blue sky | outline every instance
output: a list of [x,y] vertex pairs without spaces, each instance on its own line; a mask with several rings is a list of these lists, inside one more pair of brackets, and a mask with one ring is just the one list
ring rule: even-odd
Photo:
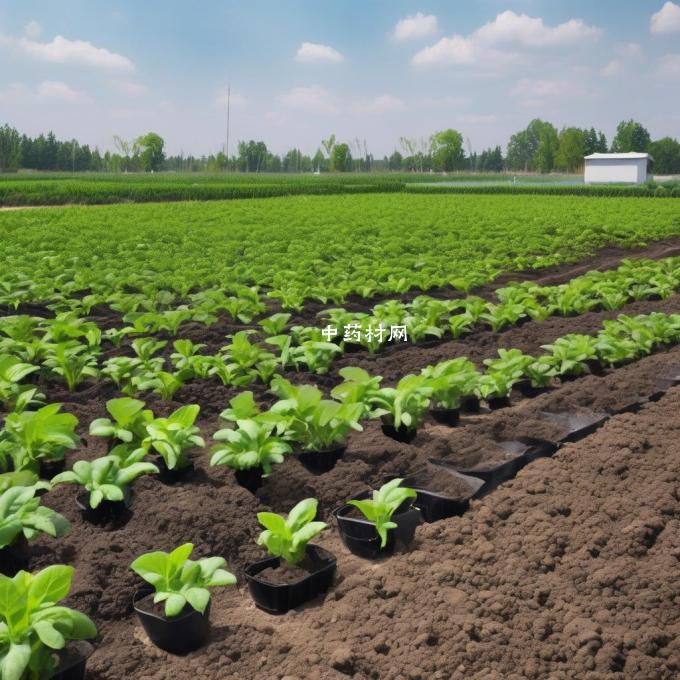
[[279,154],[294,146],[313,154],[322,139],[334,132],[340,140],[366,140],[369,151],[380,157],[398,147],[400,136],[425,140],[433,131],[451,126],[461,131],[473,149],[506,143],[509,135],[537,116],[557,124],[601,127],[610,139],[619,120],[634,117],[648,126],[654,138],[666,135],[680,137],[680,0],[570,0],[479,0],[475,2],[379,0],[182,1],[0,0],[0,124],[6,121],[31,135],[51,129],[60,136],[111,149],[114,133],[128,139],[153,129],[165,137],[168,151],[200,154],[218,151],[225,142],[225,88],[231,82],[231,149],[238,139],[262,139]]

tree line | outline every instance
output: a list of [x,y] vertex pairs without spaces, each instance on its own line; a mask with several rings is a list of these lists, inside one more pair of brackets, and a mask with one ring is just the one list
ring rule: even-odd
[[428,138],[400,137],[399,146],[391,155],[375,159],[364,140],[338,141],[334,134],[323,140],[313,157],[293,148],[283,155],[272,154],[264,141],[238,141],[236,153],[229,156],[223,150],[207,156],[166,155],[164,140],[153,131],[130,141],[114,136],[114,150],[101,152],[75,140],[58,140],[52,132],[32,138],[7,125],[0,127],[0,172],[11,172],[19,169],[82,172],[197,171],[258,173],[263,172],[446,172],[464,171],[477,172],[517,171],[547,173],[555,171],[576,172],[582,168],[584,156],[599,152],[649,152],[653,158],[653,171],[657,174],[680,174],[680,143],[674,138],[666,137],[653,141],[648,130],[635,120],[620,121],[610,146],[603,132],[566,126],[559,130],[549,122],[534,118],[527,127],[511,136],[504,155],[500,145],[477,153],[465,148],[463,135],[453,128],[436,132]]

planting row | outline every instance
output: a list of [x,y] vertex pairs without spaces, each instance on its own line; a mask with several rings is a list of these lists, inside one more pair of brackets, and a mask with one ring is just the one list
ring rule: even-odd
[[[280,399],[267,411],[261,411],[251,392],[242,392],[220,416],[229,425],[215,433],[211,464],[233,467],[241,484],[253,490],[278,462],[295,447],[303,463],[319,468],[331,467],[341,454],[350,430],[362,430],[361,419],[380,418],[386,435],[406,442],[413,438],[429,410],[439,420],[454,425],[459,407],[478,407],[481,398],[491,407],[507,405],[513,387],[528,392],[549,388],[556,379],[581,375],[605,365],[616,366],[652,352],[655,348],[680,341],[680,315],[652,314],[632,317],[621,314],[617,320],[606,321],[597,336],[569,334],[544,347],[546,353],[535,358],[516,349],[500,349],[498,358],[485,360],[486,371],[481,372],[464,356],[424,368],[420,374],[404,376],[395,387],[380,387],[382,378],[352,366],[339,371],[344,381],[332,389],[330,399],[325,399],[319,389],[311,385],[295,385],[278,375],[272,379],[270,391]],[[185,405],[166,418],[156,418],[140,400],[126,398],[110,400],[107,405],[111,418],[92,421],[90,434],[111,438],[110,454],[94,461],[78,461],[72,471],[62,472],[52,481],[79,483],[90,493],[89,506],[94,509],[104,500],[124,502],[130,482],[142,473],[160,472],[166,476],[190,467],[189,450],[205,446],[194,423],[200,408],[196,405]],[[33,410],[38,390],[17,380],[11,383],[15,408],[6,418],[0,434],[0,466],[6,470],[38,472],[64,460],[65,450],[79,447],[75,429],[78,420],[71,414],[60,413],[60,404],[52,404]],[[13,359],[16,375],[27,375],[27,367]],[[161,468],[145,459],[153,451]]]
[[192,292],[213,289],[229,297],[241,297],[242,288],[257,285],[286,309],[301,309],[307,300],[343,305],[350,295],[371,296],[442,287],[472,280],[487,283],[503,273],[533,269],[579,260],[610,244],[632,247],[676,234],[674,201],[611,198],[591,202],[569,197],[459,196],[425,196],[393,195],[305,198],[248,202],[70,208],[5,212],[0,220],[4,267],[0,277],[0,304],[12,306],[22,303],[56,303],[61,310],[95,304],[110,304],[120,293],[144,296],[142,311],[159,311],[185,303]]
[[[467,331],[486,326],[497,331],[528,318],[542,320],[554,314],[574,315],[595,309],[617,310],[629,301],[668,297],[680,288],[680,257],[659,260],[625,261],[616,271],[592,272],[559,286],[539,286],[529,282],[512,284],[497,291],[498,302],[487,302],[475,295],[449,301],[421,295],[408,304],[393,300],[375,306],[370,314],[351,313],[341,308],[327,311],[327,327],[287,326],[291,315],[279,313],[259,322],[268,346],[251,340],[251,331],[241,331],[231,335],[231,342],[214,355],[201,354],[205,346],[186,340],[176,340],[170,359],[174,370],[167,371],[166,360],[155,355],[168,344],[163,340],[137,337],[129,346],[135,356],[117,356],[105,361],[101,372],[127,394],[152,390],[169,399],[189,379],[215,377],[226,385],[243,386],[257,381],[267,384],[276,373],[288,369],[326,373],[338,356],[362,347],[373,353],[384,347],[388,339],[385,327],[404,328],[404,337],[414,342],[430,337],[442,337],[446,331],[457,337]],[[99,374],[98,360],[104,338],[118,347],[126,337],[164,330],[176,335],[182,322],[193,314],[188,310],[176,309],[163,312],[135,312],[125,315],[132,325],[102,332],[94,322],[77,317],[74,312],[61,312],[53,320],[21,315],[0,318],[0,355],[13,355],[27,365],[21,370],[36,371],[39,364],[54,375],[62,377],[71,391],[84,380]],[[203,300],[210,298],[212,307],[203,309],[201,317],[215,321],[225,299],[202,292]],[[8,384],[24,377],[13,369],[10,378],[11,361],[5,356],[0,362],[0,377]],[[259,305],[256,292],[252,291],[248,304]],[[0,383],[0,400],[8,401]],[[346,335],[333,337],[344,326]]]

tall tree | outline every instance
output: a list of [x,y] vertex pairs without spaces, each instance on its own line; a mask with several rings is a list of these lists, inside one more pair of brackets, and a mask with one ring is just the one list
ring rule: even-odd
[[21,155],[22,149],[21,138],[17,130],[6,124],[0,128],[0,172],[5,172],[17,170],[21,164]]
[[334,171],[345,172],[352,170],[352,158],[349,145],[345,143],[335,144],[332,151],[331,162],[331,166]]
[[559,136],[559,144],[556,156],[556,167],[569,172],[574,172],[583,166],[584,160],[584,155],[587,155],[587,146],[590,142],[591,148],[594,149],[597,143],[597,136],[594,129],[584,131],[575,127],[570,127],[561,129]]
[[618,124],[616,134],[612,142],[612,151],[617,153],[630,152],[647,152],[651,139],[648,130],[641,124],[631,119],[627,121],[622,121]]
[[655,174],[676,174],[680,173],[680,144],[676,139],[669,137],[664,137],[649,144],[649,152],[653,159],[653,166]]
[[160,170],[165,159],[164,148],[164,141],[161,136],[154,132],[150,132],[145,135],[141,136],[137,139],[137,144],[141,151],[139,158],[140,162],[140,168],[144,171],[156,171]]
[[465,154],[463,146],[463,138],[461,133],[453,129],[446,129],[433,134],[430,139],[430,144],[433,166],[435,170],[447,172],[462,168],[465,162]]

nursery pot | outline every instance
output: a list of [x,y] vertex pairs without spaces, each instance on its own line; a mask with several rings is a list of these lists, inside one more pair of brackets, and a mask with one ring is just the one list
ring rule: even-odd
[[40,478],[50,480],[58,474],[64,471],[65,467],[65,458],[60,460],[49,461],[41,460],[40,463]]
[[263,471],[261,467],[252,468],[241,470],[235,470],[234,473],[235,478],[239,485],[245,488],[253,494],[263,485]]
[[306,562],[313,568],[308,574],[295,582],[274,584],[262,579],[259,574],[267,568],[277,569],[281,563],[280,557],[270,557],[248,565],[244,570],[250,593],[257,606],[270,613],[277,614],[283,614],[328,591],[332,584],[336,569],[336,558],[332,553],[318,546],[310,544],[306,546]]
[[209,601],[203,615],[187,604],[179,615],[169,619],[162,614],[149,610],[149,602],[140,602],[146,597],[154,592],[152,588],[143,588],[136,591],[133,597],[133,607],[149,639],[158,647],[172,654],[183,655],[195,650],[202,646],[206,641],[210,633],[210,622],[209,618],[211,602]]
[[510,407],[510,399],[508,395],[503,397],[492,397],[487,399],[487,404],[489,408],[493,410],[503,408]]
[[461,399],[460,411],[464,412],[473,413],[478,413],[480,409],[480,402],[478,397],[474,395],[469,395]]
[[388,416],[381,416],[382,426],[382,430],[385,435],[402,443],[409,443],[414,439],[417,433],[417,429],[409,429],[403,424],[396,428],[394,426],[391,422]]
[[344,454],[347,447],[343,445],[321,451],[303,451],[298,454],[298,459],[306,469],[315,474],[321,474],[329,471],[334,468],[337,462]]
[[380,547],[381,540],[377,533],[375,524],[363,518],[349,516],[351,512],[355,510],[354,506],[347,504],[337,509],[334,513],[337,520],[341,538],[343,543],[348,550],[357,556],[370,559],[375,559],[385,555],[391,555],[399,543],[406,548],[413,540],[416,528],[420,522],[420,510],[411,504],[411,499],[395,512],[391,519],[398,526],[387,530],[387,541],[384,547]]
[[453,427],[458,424],[460,416],[459,409],[451,408],[430,408],[430,413],[432,417],[437,423]]
[[27,541],[22,532],[15,539],[13,543],[0,549],[0,573],[9,577],[14,577],[19,570],[26,569],[29,563],[30,555]]
[[523,379],[514,384],[513,388],[518,390],[524,397],[533,398],[548,391],[553,386],[534,386],[530,379]]
[[91,508],[89,503],[90,491],[76,495],[76,504],[84,519],[89,522],[96,525],[100,525],[112,523],[117,524],[123,523],[129,519],[131,515],[130,507],[132,499],[132,489],[128,487],[125,491],[123,501],[115,501],[103,500],[97,508]]
[[59,652],[59,664],[55,672],[51,677],[51,680],[84,680],[86,676],[86,667],[87,661],[93,650],[93,646],[89,643],[85,641],[76,641],[68,644],[65,649]]
[[172,469],[168,467],[164,459],[159,455],[154,461],[160,471],[155,475],[163,484],[170,485],[177,483],[183,480],[194,471],[195,467],[194,463],[191,461],[186,465],[182,467]]

